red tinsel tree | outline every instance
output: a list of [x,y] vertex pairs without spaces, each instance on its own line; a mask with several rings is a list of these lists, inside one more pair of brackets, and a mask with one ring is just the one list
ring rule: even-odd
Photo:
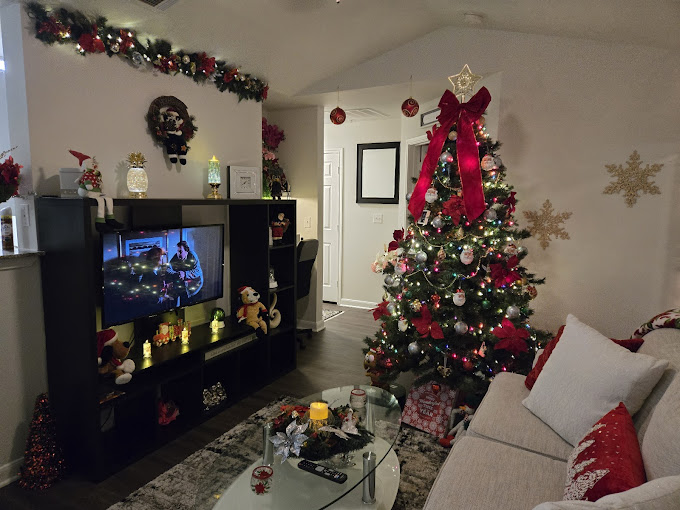
[[21,469],[19,484],[23,489],[43,490],[48,488],[61,478],[65,468],[62,450],[57,440],[56,423],[52,415],[47,394],[43,393],[37,397],[26,445],[24,464]]

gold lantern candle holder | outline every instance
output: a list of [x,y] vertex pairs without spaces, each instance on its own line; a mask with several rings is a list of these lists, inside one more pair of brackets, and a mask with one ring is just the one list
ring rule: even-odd
[[209,163],[208,172],[208,182],[211,187],[211,191],[207,198],[210,199],[223,199],[222,195],[217,191],[221,183],[220,166],[220,161],[213,155],[212,159],[207,163]]
[[146,160],[144,156],[141,152],[137,152],[129,154],[128,159],[127,185],[130,198],[147,198],[148,182],[148,177],[144,168]]

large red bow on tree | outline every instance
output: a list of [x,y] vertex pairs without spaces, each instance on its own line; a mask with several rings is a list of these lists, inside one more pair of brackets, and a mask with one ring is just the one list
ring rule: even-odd
[[437,118],[440,124],[440,128],[433,127],[432,133],[428,135],[431,139],[421,170],[420,175],[409,202],[409,210],[414,218],[418,219],[423,211],[425,203],[425,194],[430,185],[441,154],[442,148],[452,126],[456,123],[457,129],[456,149],[466,211],[468,219],[473,220],[482,214],[486,208],[483,190],[478,149],[473,127],[473,123],[479,119],[486,109],[491,99],[490,92],[483,86],[467,103],[460,103],[453,92],[447,89],[442,96],[439,103],[440,113]]
[[506,284],[509,284],[521,278],[521,275],[512,269],[518,264],[519,260],[517,256],[512,256],[507,261],[506,265],[502,263],[490,264],[489,267],[491,275],[490,276],[494,281],[495,287],[498,288]]
[[509,319],[505,318],[502,321],[502,326],[494,328],[493,332],[491,333],[501,340],[494,345],[494,350],[506,350],[516,356],[523,352],[528,352],[528,347],[526,340],[529,336],[529,332],[523,328],[517,329]]
[[379,319],[383,316],[388,316],[391,314],[390,313],[387,309],[388,301],[383,301],[382,303],[378,304],[376,308],[370,310],[373,312],[374,321]]
[[427,306],[426,305],[421,308],[421,317],[412,319],[411,321],[423,338],[429,335],[435,339],[443,339],[444,337],[441,327],[437,322],[432,321],[432,316]]

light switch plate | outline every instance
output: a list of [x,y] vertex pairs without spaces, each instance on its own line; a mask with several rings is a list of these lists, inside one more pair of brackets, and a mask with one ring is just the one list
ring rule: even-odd
[[373,223],[380,224],[384,223],[383,222],[383,214],[381,213],[374,213],[373,216]]

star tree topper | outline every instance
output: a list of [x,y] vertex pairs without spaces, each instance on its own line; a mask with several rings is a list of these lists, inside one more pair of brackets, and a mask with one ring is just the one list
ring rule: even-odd
[[447,77],[453,86],[453,93],[457,96],[462,95],[464,100],[465,95],[471,92],[477,82],[482,79],[482,76],[476,75],[471,72],[469,67],[466,63],[463,69],[459,74]]
[[570,239],[569,234],[559,225],[572,216],[572,212],[566,212],[554,214],[553,206],[548,198],[544,203],[540,212],[534,211],[525,211],[523,215],[533,224],[527,227],[532,235],[536,236],[540,241],[541,247],[545,250],[549,245],[551,235],[558,239]]
[[611,164],[605,166],[608,172],[619,180],[610,183],[604,190],[602,194],[617,194],[624,191],[625,201],[628,207],[632,207],[637,202],[638,192],[645,194],[656,195],[661,194],[659,187],[654,184],[654,180],[650,182],[647,180],[661,170],[664,164],[647,165],[642,169],[639,153],[635,150],[629,158],[627,162],[627,167],[625,170],[622,165]]

